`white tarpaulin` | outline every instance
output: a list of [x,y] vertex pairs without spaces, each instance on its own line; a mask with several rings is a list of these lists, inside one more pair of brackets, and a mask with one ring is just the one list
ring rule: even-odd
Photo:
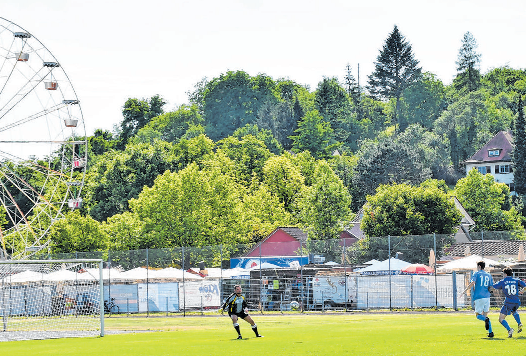
[[24,271],[4,278],[5,283],[16,283],[35,282],[42,281],[45,275],[45,274],[37,272],[31,271]]
[[390,274],[400,274],[401,270],[411,264],[405,261],[400,260],[395,258],[391,258],[380,262],[375,263],[365,268],[358,270],[362,274]]
[[457,306],[464,307],[466,302],[466,297],[455,297],[464,289],[464,275],[457,273],[455,281],[452,275],[431,276],[429,275],[402,275],[390,276],[358,276],[356,283],[358,285],[357,296],[357,309],[380,308],[413,308],[432,307],[436,306],[450,308],[454,307],[454,299],[457,298]]
[[198,275],[170,267],[159,270],[154,270],[152,269],[148,270],[145,268],[140,267],[130,270],[126,271],[119,274],[119,279],[135,280],[158,279],[185,279],[200,280],[203,278]]
[[482,256],[476,255],[471,255],[460,259],[454,260],[443,265],[436,270],[442,272],[447,272],[463,270],[477,270],[477,262],[482,260],[486,263],[486,267],[492,267],[501,265],[503,264],[499,262],[491,259],[485,258],[480,257]]

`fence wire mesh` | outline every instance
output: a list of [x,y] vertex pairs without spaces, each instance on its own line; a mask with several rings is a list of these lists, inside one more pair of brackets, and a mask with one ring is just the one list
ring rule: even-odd
[[[341,310],[420,308],[463,308],[472,306],[469,296],[458,296],[469,282],[470,270],[442,273],[438,269],[437,262],[474,254],[486,257],[495,244],[505,241],[523,243],[516,238],[525,232],[471,232],[471,240],[458,248],[453,235],[390,236],[359,239],[297,240],[282,242],[267,241],[260,244],[180,247],[126,251],[85,252],[46,255],[48,259],[95,258],[104,260],[104,295],[107,313],[117,314],[140,313],[181,313],[217,310],[236,284],[242,285],[251,310],[261,312],[295,312]],[[369,274],[359,271],[373,262],[392,259],[401,260],[411,264],[423,264],[433,267],[431,274],[404,274],[395,267]],[[496,282],[500,277],[500,269],[496,267],[494,277]],[[497,295],[491,299],[495,305],[502,301]],[[526,277],[526,272],[520,272],[518,277]]]

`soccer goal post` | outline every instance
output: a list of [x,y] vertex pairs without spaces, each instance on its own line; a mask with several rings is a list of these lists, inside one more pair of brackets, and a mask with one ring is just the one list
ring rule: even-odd
[[2,322],[0,326],[0,341],[25,340],[70,337],[97,336],[104,336],[104,314],[103,293],[102,260],[98,259],[70,259],[68,260],[26,260],[0,261],[0,314]]

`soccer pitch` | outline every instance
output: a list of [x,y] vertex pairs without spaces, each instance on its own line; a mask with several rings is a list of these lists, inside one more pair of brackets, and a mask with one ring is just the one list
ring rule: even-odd
[[[12,355],[117,355],[121,356],[160,355],[224,355],[228,354],[249,355],[447,355],[520,354],[526,339],[526,331],[509,339],[506,331],[498,322],[498,312],[490,312],[495,338],[487,338],[484,323],[476,319],[473,313],[456,312],[370,313],[355,312],[351,313],[271,315],[251,314],[264,338],[256,338],[248,323],[240,321],[243,340],[236,340],[237,335],[228,316],[154,317],[114,317],[105,319],[107,336],[100,337],[8,342],[0,343],[2,353]],[[516,329],[516,322],[510,316],[509,325]]]

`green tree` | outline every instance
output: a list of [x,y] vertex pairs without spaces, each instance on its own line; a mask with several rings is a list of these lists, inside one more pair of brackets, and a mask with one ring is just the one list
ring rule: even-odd
[[[375,63],[375,70],[369,77],[368,87],[370,92],[373,96],[388,100],[389,99],[395,99],[394,123],[399,124],[398,120],[399,104],[403,91],[421,77],[421,68],[418,66],[419,62],[415,59],[411,46],[395,25],[393,30],[386,40]],[[406,127],[400,127],[401,132]]]
[[[418,124],[412,124],[403,132],[397,136],[396,141],[403,143],[418,156],[418,159],[421,163],[423,168],[430,169],[433,177],[439,179],[448,178],[450,169],[451,160],[449,155],[450,151],[446,141],[434,132],[426,130],[425,128]],[[456,183],[456,178],[453,182]]]
[[434,132],[438,134],[447,137],[450,141],[449,146],[451,151],[450,155],[456,169],[459,171],[461,162],[469,158],[493,136],[490,129],[491,122],[489,119],[492,115],[487,105],[485,93],[478,91],[466,95],[459,98],[459,100],[451,104],[434,123]]
[[413,186],[406,184],[391,184],[378,186],[375,194],[367,197],[367,204],[364,209],[364,214],[361,226],[366,236],[388,236],[439,234],[451,234],[460,223],[462,215],[456,208],[452,199],[442,190],[429,185],[425,186]]
[[116,146],[117,142],[113,137],[113,134],[109,131],[100,129],[96,129],[93,136],[88,137],[88,144],[91,154],[88,154],[88,158],[91,158],[92,155],[101,155],[108,151],[112,149]]
[[315,182],[311,187],[307,188],[303,198],[300,204],[300,214],[304,227],[308,232],[309,238],[319,240],[337,239],[349,221],[351,214],[350,206],[351,202],[351,196],[341,180],[334,173],[327,162],[323,161],[318,161],[315,173]]
[[351,188],[354,172],[354,168],[357,164],[358,159],[358,155],[350,156],[343,154],[345,155],[336,155],[330,158],[328,162],[334,172],[340,179],[343,182],[344,186],[348,188],[350,193],[352,191]]
[[263,168],[263,182],[271,193],[278,198],[283,205],[286,211],[293,212],[297,209],[296,204],[302,193],[305,187],[304,182],[304,178],[297,167],[285,156],[275,156],[268,159]]
[[170,142],[176,142],[185,136],[188,132],[194,128],[204,124],[204,120],[200,114],[197,105],[182,105],[174,111],[158,115],[150,120],[145,126],[140,129],[132,140],[133,143],[147,142],[151,143],[156,139],[161,139]]
[[160,244],[149,239],[150,235],[144,232],[145,225],[144,221],[139,218],[136,214],[127,211],[121,214],[117,214],[110,217],[103,224],[104,229],[109,238],[108,245],[109,250],[116,251],[138,250],[160,246]]
[[241,139],[246,136],[251,135],[264,143],[271,153],[278,155],[282,153],[283,149],[279,141],[273,136],[271,131],[266,129],[259,129],[256,124],[252,125],[248,124],[243,127],[236,130],[231,136]]
[[[521,91],[522,85],[526,79],[526,70],[522,69],[514,69],[507,66],[492,69],[482,77],[481,82],[482,87],[487,89],[493,97],[501,93],[520,93]],[[514,102],[516,107],[517,101]],[[517,108],[513,111],[516,112]]]
[[522,97],[519,95],[518,110],[518,116],[515,122],[514,133],[514,149],[512,154],[513,164],[513,170],[515,190],[518,194],[523,196],[526,195],[526,123],[524,115]]
[[[346,66],[346,74],[344,78],[344,85],[345,89],[352,99],[352,100],[355,105],[359,105],[361,94],[361,89],[354,76],[352,73],[352,68],[349,63]],[[357,119],[361,119],[360,117]]]
[[293,142],[292,150],[295,152],[308,151],[315,157],[324,157],[329,155],[336,146],[337,145],[329,145],[333,132],[330,123],[323,120],[318,111],[314,110],[307,113],[299,123],[298,121],[298,129],[294,132],[298,135],[290,136]]
[[156,176],[172,168],[175,163],[174,149],[171,144],[163,141],[156,141],[153,145],[148,144],[128,145],[127,151],[109,152],[99,159],[89,172],[87,179],[85,200],[90,216],[100,221],[104,220],[113,215],[122,213],[128,209],[128,200],[139,195],[144,186],[151,186]]
[[[453,232],[460,222],[462,216],[446,192],[447,188],[443,181],[427,180],[419,186],[414,186],[403,184],[380,185],[374,195],[368,196],[364,211],[361,227],[368,237],[361,240],[352,246],[349,252],[350,258],[354,263],[361,263],[373,259],[383,260],[393,256],[394,251],[403,252],[403,259],[412,263],[428,263],[429,250],[436,248],[438,254],[445,246],[454,243]],[[389,250],[389,241],[392,245]]]
[[145,224],[144,232],[149,234],[151,241],[156,242],[156,247],[179,246],[205,246],[221,244],[247,243],[251,234],[243,223],[242,199],[245,189],[236,183],[232,176],[223,174],[219,168],[213,167],[200,170],[197,164],[193,163],[179,172],[166,172],[158,177],[152,187],[145,187],[137,199],[130,200],[130,206],[132,210]]
[[483,175],[474,168],[468,172],[468,175],[458,181],[455,187],[455,194],[460,202],[476,223],[474,231],[509,231],[522,230],[521,219],[518,213],[511,204],[510,192],[508,186],[503,183],[496,183],[492,175],[490,174]]
[[286,211],[284,206],[280,201],[278,196],[271,193],[269,189],[265,184],[261,184],[257,179],[253,179],[252,183],[244,197],[242,207],[244,222],[250,235],[251,242],[258,242],[267,236],[279,226],[288,226],[295,223],[295,220],[290,213]]
[[383,184],[402,183],[417,185],[431,177],[431,172],[429,168],[424,168],[417,154],[408,146],[402,142],[393,141],[391,138],[387,137],[378,142],[371,141],[364,144],[361,149],[353,177],[352,191],[353,201],[353,210],[358,210],[365,202],[366,195],[373,195],[377,187]]
[[165,103],[163,99],[157,95],[148,100],[141,100],[134,98],[129,98],[125,103],[122,110],[123,119],[120,125],[119,139],[120,138],[119,148],[123,150],[130,138],[137,134],[137,132],[149,122],[152,117],[162,114],[162,108]]
[[106,250],[108,242],[108,237],[101,224],[89,216],[82,216],[79,210],[75,210],[68,213],[61,219],[52,225],[49,235],[50,239],[51,249],[53,253],[66,253],[77,252],[100,251]]
[[344,88],[340,86],[337,78],[324,78],[318,85],[315,95],[315,102],[316,108],[325,121],[329,123],[334,133],[334,140],[341,142],[347,142],[351,128],[351,105],[350,100]]
[[454,80],[454,86],[458,91],[466,90],[470,92],[476,91],[480,86],[480,82],[481,78],[479,69],[480,59],[481,55],[476,52],[478,45],[472,34],[468,31],[464,35],[461,48],[459,49],[458,58],[456,62],[457,68],[457,76]]
[[257,118],[257,114],[261,106],[268,102],[278,102],[279,96],[276,92],[276,86],[274,81],[268,76],[261,74],[255,77],[249,76],[246,72],[240,71],[234,72],[230,71],[216,78],[206,84],[206,88],[202,95],[203,109],[207,136],[216,141],[231,135],[237,128],[256,123]]
[[255,174],[261,181],[263,172],[262,171],[264,164],[272,155],[263,142],[251,135],[246,135],[240,140],[235,137],[230,136],[218,142],[217,146],[218,150],[222,152],[233,161],[236,167],[236,175],[239,183],[247,185],[251,183],[251,177]]
[[435,120],[439,118],[442,112],[446,107],[446,97],[445,88],[441,81],[432,73],[426,72],[416,81],[404,90],[400,105],[400,116],[407,125],[415,124],[419,124],[428,129],[431,129]]

